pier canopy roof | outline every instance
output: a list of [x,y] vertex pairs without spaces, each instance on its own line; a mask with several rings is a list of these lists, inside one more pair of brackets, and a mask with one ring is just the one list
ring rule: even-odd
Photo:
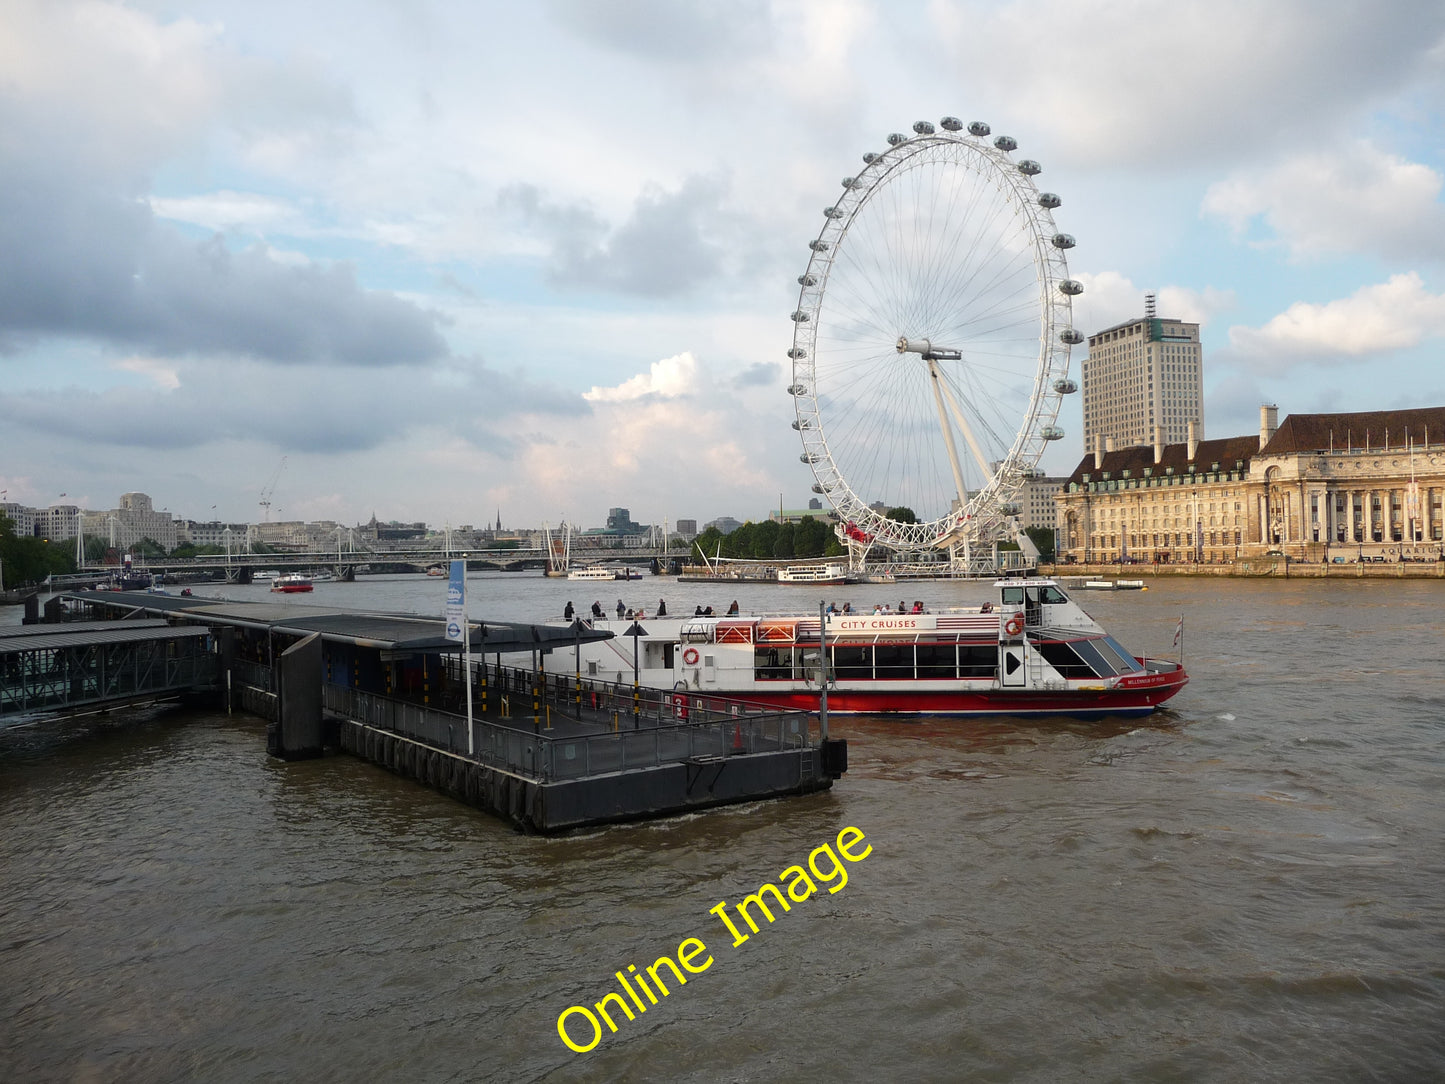
[[[212,626],[233,626],[299,636],[319,633],[324,640],[393,652],[438,653],[460,652],[462,644],[445,638],[443,619],[402,614],[339,610],[290,602],[239,601],[163,595],[147,592],[77,592],[64,597],[123,616],[140,614]],[[595,629],[580,621],[566,627],[469,619],[468,625],[472,653],[544,651],[613,638],[612,631]]]

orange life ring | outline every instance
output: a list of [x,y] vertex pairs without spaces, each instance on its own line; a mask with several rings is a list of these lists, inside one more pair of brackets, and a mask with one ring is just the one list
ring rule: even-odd
[[697,649],[692,647],[687,647],[683,653],[683,660],[686,665],[696,665],[699,660],[699,653]]
[[1025,623],[1023,612],[1017,612],[1005,623],[1005,632],[1010,636],[1017,636],[1023,631]]

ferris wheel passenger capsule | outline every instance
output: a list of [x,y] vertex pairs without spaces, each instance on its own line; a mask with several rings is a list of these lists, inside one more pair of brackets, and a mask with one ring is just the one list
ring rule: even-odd
[[869,151],[863,155],[863,160],[866,164],[870,164],[879,158],[878,153]]
[[814,240],[809,243],[809,249],[816,253],[820,253],[828,251],[829,247],[829,243],[819,240]]
[[941,119],[940,124],[945,130],[952,132],[960,131],[963,127],[963,123],[958,118],[950,116],[946,116]]
[[1029,159],[1024,159],[1019,162],[1017,167],[1020,172],[1028,176],[1037,176],[1041,171],[1041,166],[1037,161]]
[[806,357],[807,353],[805,349],[798,347],[789,348],[788,355],[790,358],[799,359]]
[[915,133],[919,135],[930,135],[935,133],[935,129],[932,123],[925,121],[919,121],[912,126]]
[[1014,516],[1019,514],[1022,510],[1020,505],[1016,502],[1003,502],[998,507],[998,511],[1005,516]]
[[980,121],[974,121],[969,124],[967,129],[970,135],[982,138],[990,134],[991,129],[987,123]]
[[1055,425],[1049,425],[1041,428],[1040,434],[1044,440],[1051,441],[1062,440],[1065,434],[1062,427]]
[[790,315],[792,320],[797,323],[807,323],[810,319],[810,314],[803,310],[797,310]]
[[837,206],[830,206],[824,210],[825,216],[830,219],[840,219],[846,217],[846,212]]
[[996,148],[1007,153],[1016,150],[1018,145],[1016,140],[1011,136],[1001,135],[994,140],[994,144]]
[[817,494],[823,494],[828,491],[820,484],[814,483],[811,487],[811,491]]
[[1072,328],[1066,328],[1059,334],[1060,341],[1069,345],[1078,345],[1084,341],[1084,335],[1076,329]]
[[1065,233],[1057,233],[1051,238],[1051,242],[1056,248],[1063,249],[1069,249],[1075,247],[1076,241],[1073,236]]
[[901,143],[907,141],[908,137],[901,133],[892,133],[887,136],[887,142],[892,146],[896,146]]
[[1040,206],[1049,209],[1056,209],[1062,204],[1059,196],[1050,192],[1040,193],[1037,201]]
[[1074,380],[1065,377],[1055,380],[1053,384],[1054,390],[1060,394],[1072,394],[1078,391],[1078,385]]
[[806,386],[799,384],[795,384],[789,386],[786,390],[789,395],[796,397],[806,395],[807,391]]
[[815,276],[808,274],[800,275],[797,280],[799,284],[806,287],[810,287],[817,284],[817,280]]
[[800,462],[807,464],[814,464],[821,461],[824,458],[822,454],[815,452],[806,452],[800,455]]
[[1083,285],[1079,281],[1071,279],[1064,279],[1059,284],[1059,288],[1062,293],[1071,296],[1076,296],[1082,294],[1083,290]]

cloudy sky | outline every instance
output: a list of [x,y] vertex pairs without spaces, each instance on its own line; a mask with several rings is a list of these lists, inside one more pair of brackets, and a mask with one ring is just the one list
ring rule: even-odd
[[[778,500],[803,505],[813,478],[799,459],[787,387],[796,279],[840,182],[887,133],[952,114],[1012,134],[1064,201],[1055,222],[1078,239],[1069,270],[1086,285],[1074,321],[1085,332],[1140,314],[1146,289],[1159,293],[1161,311],[1203,323],[1207,435],[1253,432],[1262,400],[1288,412],[1445,405],[1445,119],[1445,7],[1436,0],[1116,0],[888,0],[540,0],[534,2],[0,0],[0,486],[12,501],[113,507],[120,493],[139,489],[179,516],[258,519],[260,492],[281,466],[271,517],[472,523],[600,525],[610,505],[628,506],[638,521],[762,517]],[[1045,467],[1066,472],[1082,453],[1077,396],[1060,419],[1069,435]]]

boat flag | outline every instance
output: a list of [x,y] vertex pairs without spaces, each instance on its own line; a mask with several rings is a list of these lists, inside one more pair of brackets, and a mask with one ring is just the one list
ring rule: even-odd
[[1181,643],[1184,625],[1183,617],[1181,616],[1176,627],[1173,642],[1173,647],[1177,648]]

